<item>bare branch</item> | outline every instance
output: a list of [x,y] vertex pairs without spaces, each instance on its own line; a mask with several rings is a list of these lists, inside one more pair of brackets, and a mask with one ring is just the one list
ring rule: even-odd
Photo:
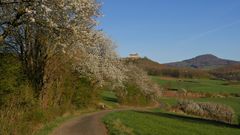
[[0,2],[0,6],[5,6],[15,4],[19,4],[32,3],[36,1],[34,0],[16,0],[12,1],[2,0]]

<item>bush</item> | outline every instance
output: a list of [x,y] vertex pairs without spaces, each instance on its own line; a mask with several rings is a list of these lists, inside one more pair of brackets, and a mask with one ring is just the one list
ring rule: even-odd
[[178,103],[177,108],[187,114],[192,115],[200,116],[200,117],[213,120],[219,121],[231,124],[233,123],[234,115],[235,114],[232,108],[229,107],[224,105],[211,103],[197,103],[190,101],[183,100]]
[[5,99],[9,94],[13,93],[17,90],[19,90],[19,86],[26,82],[22,80],[24,79],[21,72],[21,65],[17,58],[13,55],[7,54],[1,54],[0,52],[0,106],[1,106],[6,102]]
[[92,85],[91,87],[90,81],[86,80],[88,79],[83,78],[79,80],[78,80],[76,84],[75,84],[76,86],[72,101],[72,104],[79,109],[86,107],[90,106],[88,105],[93,105],[96,100],[97,96],[95,95],[97,95],[97,91]]
[[30,134],[32,133],[34,129],[32,128],[37,126],[35,122],[34,123],[35,120],[40,121],[39,117],[31,117],[35,115],[33,112],[34,109],[37,108],[37,105],[34,98],[31,88],[30,88],[26,86],[20,86],[19,89],[15,89],[18,90],[6,96],[5,97],[5,101],[0,110],[0,134],[3,135],[7,135],[12,134],[10,135],[25,134]]
[[161,95],[161,90],[158,85],[151,80],[144,71],[137,67],[131,64],[127,63],[125,63],[127,70],[125,73],[127,77],[127,78],[124,83],[124,87],[117,91],[117,95],[119,99],[120,102],[126,104],[143,105],[147,105],[155,102]]
[[137,88],[139,87],[135,85],[130,83],[126,83],[128,84],[125,84],[125,88],[124,91],[126,92],[121,94],[123,95],[119,95],[122,93],[117,93],[118,98],[120,103],[130,105],[146,105],[151,104],[153,100],[149,97],[143,93],[142,92],[140,88]]
[[49,81],[48,85],[45,85],[46,87],[42,92],[40,97],[36,96],[36,91],[32,87],[30,83],[26,78],[23,72],[21,64],[19,60],[12,54],[0,54],[0,118],[0,135],[10,135],[32,134],[38,130],[43,125],[53,120],[57,117],[74,110],[75,109],[86,107],[91,103],[95,101],[93,99],[95,93],[94,89],[91,85],[90,82],[85,79],[80,79],[76,74],[72,72],[70,66],[61,64],[62,63],[59,61],[56,62],[62,65],[54,72],[60,73],[51,81]]

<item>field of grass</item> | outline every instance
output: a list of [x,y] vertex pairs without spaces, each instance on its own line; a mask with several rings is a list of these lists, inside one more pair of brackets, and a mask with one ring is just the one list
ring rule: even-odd
[[238,84],[227,85],[228,83],[229,82],[218,80],[200,79],[166,79],[159,77],[152,77],[154,81],[161,85],[162,87],[170,89],[177,89],[175,90],[185,89],[189,91],[197,92],[212,93],[240,93],[240,86],[239,82]]
[[101,95],[101,99],[103,103],[107,105],[107,106],[111,108],[115,108],[119,106],[118,99],[115,93],[112,91],[111,91],[106,90],[102,92]]
[[110,114],[106,116],[103,120],[107,126],[110,132],[110,135],[118,135],[121,129],[114,129],[117,128],[113,126],[114,121],[118,120],[119,121],[125,126],[133,130],[131,131],[136,135],[170,135],[224,135],[228,134],[235,135],[239,135],[240,133],[240,129],[235,126],[232,126],[212,121],[189,117],[173,114],[161,112],[143,112],[129,111],[126,111],[122,112],[115,112]]
[[[162,109],[155,109],[148,112],[127,111],[110,113],[110,114],[103,118],[103,120],[107,126],[111,135],[126,134],[126,130],[129,134],[126,135],[161,135],[159,134],[168,135],[225,135],[227,134],[236,135],[240,134],[240,127],[236,125],[230,125],[214,121],[209,120],[205,120],[197,117],[174,113],[168,112]],[[198,92],[211,93],[211,95],[218,95],[218,93],[240,93],[240,87],[239,83],[228,84],[228,82],[219,80],[199,79],[180,79],[168,78],[152,77],[154,81],[155,81],[163,87],[169,89],[179,90],[184,89],[194,92]],[[188,99],[197,102],[208,102],[222,104],[229,106],[233,108],[236,114],[235,120],[234,124],[238,124],[240,120],[240,98],[238,97],[215,98],[190,98]],[[162,97],[159,102],[169,107],[177,104],[179,98],[174,98]]]

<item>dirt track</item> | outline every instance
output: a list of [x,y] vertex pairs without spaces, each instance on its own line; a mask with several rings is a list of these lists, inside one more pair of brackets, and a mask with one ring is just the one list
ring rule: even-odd
[[107,114],[108,113],[114,111],[100,111],[102,112],[98,112],[90,114],[85,115],[78,118],[76,118],[70,121],[65,123],[53,131],[52,135],[107,135],[107,129],[106,129],[104,124],[101,122],[101,118]]
[[107,110],[84,115],[69,121],[63,124],[59,127],[53,131],[52,135],[107,135],[107,130],[105,126],[102,122],[101,119],[107,114],[111,112],[121,111],[132,110],[144,110],[158,107],[159,105],[157,104],[151,107],[140,108],[138,107],[124,107],[121,109],[111,110]]

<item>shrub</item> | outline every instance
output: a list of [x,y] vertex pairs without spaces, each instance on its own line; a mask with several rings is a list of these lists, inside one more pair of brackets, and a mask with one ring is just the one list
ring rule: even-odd
[[233,121],[234,116],[234,112],[233,109],[227,106],[219,104],[209,103],[196,103],[191,101],[183,100],[178,103],[177,108],[187,114],[192,115],[200,116],[200,117],[213,120],[219,121],[231,124]]
[[[59,68],[54,71],[60,74],[50,81],[48,79],[48,85],[44,85],[47,87],[42,91],[40,99],[36,96],[36,92],[31,86],[30,82],[27,80],[25,75],[22,71],[22,67],[19,60],[15,56],[11,54],[0,54],[0,117],[0,135],[10,135],[32,134],[38,130],[43,125],[50,121],[54,120],[55,118],[64,114],[77,108],[77,109],[85,107],[95,100],[93,100],[95,92],[89,81],[83,79],[79,79],[76,73],[72,72],[70,66],[61,64],[61,66],[54,66]],[[55,61],[60,65],[61,61]]]
[[215,96],[213,95],[215,94],[210,93],[206,93],[205,96],[206,97],[210,98]]
[[[31,88],[30,88],[26,86],[20,86],[15,92],[10,94],[5,97],[5,101],[0,110],[0,134],[3,135],[7,135],[12,134],[10,135],[25,134],[30,134],[32,133],[34,129],[30,127],[36,127],[36,123],[32,122],[35,120],[39,120],[40,121],[39,117],[37,116],[39,118],[34,117],[30,117],[35,115],[33,112],[34,108],[37,107]],[[31,114],[31,116],[27,115]]]
[[90,84],[91,82],[84,78],[82,78],[76,82],[78,82],[78,83],[74,85],[76,85],[76,89],[73,96],[72,103],[73,105],[77,107],[77,109],[81,109],[82,108],[90,106],[88,105],[93,105],[94,103],[94,101],[98,100],[94,98],[97,98],[97,92],[94,87]]
[[139,86],[130,83],[126,83],[128,84],[125,84],[125,87],[124,90],[126,92],[121,94],[123,95],[120,95],[121,93],[118,92],[117,95],[120,103],[130,105],[147,105],[151,103],[152,103],[152,99],[143,93],[140,88],[137,87]]
[[6,96],[14,92],[14,91],[19,90],[19,86],[26,82],[21,81],[23,80],[23,78],[21,72],[21,68],[20,63],[14,55],[6,54],[1,54],[0,52],[0,106],[4,104],[6,102],[5,100]]
[[117,91],[117,95],[121,103],[129,104],[142,105],[146,105],[152,103],[154,103],[157,99],[157,98],[161,96],[161,90],[158,85],[154,83],[144,71],[137,67],[131,64],[127,63],[125,63],[127,70],[125,73],[127,77],[126,81],[124,83],[124,87]]
[[189,91],[183,88],[182,88],[178,90],[179,93],[183,93],[184,94],[188,92]]

